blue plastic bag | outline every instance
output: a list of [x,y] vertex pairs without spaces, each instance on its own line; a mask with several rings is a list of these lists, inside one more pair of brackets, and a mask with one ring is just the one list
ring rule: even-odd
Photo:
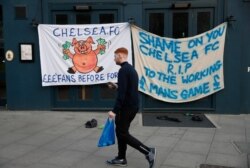
[[108,118],[106,122],[101,135],[99,139],[98,146],[99,147],[103,147],[113,145],[115,144],[115,131],[114,120],[110,118]]

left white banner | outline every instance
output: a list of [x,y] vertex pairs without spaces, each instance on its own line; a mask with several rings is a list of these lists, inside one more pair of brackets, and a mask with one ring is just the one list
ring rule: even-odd
[[42,86],[63,85],[88,85],[112,82],[117,82],[117,74],[120,67],[114,63],[114,52],[117,48],[124,47],[128,49],[129,53],[128,57],[128,61],[131,65],[132,63],[131,36],[129,23],[117,23],[113,24],[102,24],[80,25],[55,25],[41,24],[38,26],[39,42],[41,67],[42,79]]

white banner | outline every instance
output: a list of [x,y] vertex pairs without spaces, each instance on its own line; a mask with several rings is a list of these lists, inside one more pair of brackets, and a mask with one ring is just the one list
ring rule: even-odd
[[115,64],[114,59],[114,52],[117,48],[124,47],[128,49],[129,53],[128,62],[132,64],[131,41],[130,27],[128,23],[118,23],[114,24],[103,24],[81,25],[50,25],[42,24],[38,26],[40,53],[42,76],[42,86],[61,85],[84,85],[97,84],[111,82],[117,82],[117,74],[120,67]]
[[139,90],[144,93],[162,101],[176,103],[188,102],[200,99],[216,92],[224,88],[223,63],[224,46],[227,24],[224,23],[211,30],[199,35],[188,38],[176,39],[160,37],[145,31],[135,26],[132,26],[132,33],[135,61],[135,67],[139,76]]

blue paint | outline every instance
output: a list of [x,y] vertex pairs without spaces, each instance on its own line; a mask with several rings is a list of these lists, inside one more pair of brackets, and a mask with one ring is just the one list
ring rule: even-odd
[[148,49],[149,51],[148,47],[147,47],[144,45],[140,45],[139,47],[141,52],[145,55],[147,56],[148,54]]
[[177,90],[173,90],[169,88],[165,88],[154,83],[150,83],[149,88],[150,93],[155,94],[157,94],[157,96],[160,96],[164,98],[177,99],[178,97],[178,92]]
[[178,84],[176,82],[176,76],[168,75],[164,74],[166,73],[161,72],[157,72],[158,76],[158,80],[163,82],[166,83],[174,85]]
[[95,82],[104,81],[105,79],[105,78],[104,74],[93,74],[95,75],[85,74],[83,75],[79,74],[76,79],[74,75],[57,74],[52,74],[54,75],[48,74],[50,75],[47,74],[43,75],[42,82],[45,83],[67,83],[84,82],[82,83]]
[[148,45],[149,48],[150,46],[158,50],[163,51],[169,50],[172,53],[176,52],[180,52],[180,46],[181,42],[180,41],[172,40],[167,41],[166,39],[151,35],[152,34],[148,34],[145,32],[139,32],[140,42],[141,43],[145,45]]
[[215,77],[213,78],[214,80],[213,87],[215,88],[213,88],[215,91],[221,89],[220,83],[219,78],[220,80],[220,76],[217,74],[213,76]]
[[193,39],[189,40],[188,43],[188,48],[190,49],[194,47],[199,47],[197,46],[203,45],[203,36]]
[[204,94],[208,94],[210,91],[209,86],[209,82],[205,82],[207,83],[204,83],[198,86],[191,88],[187,89],[183,89],[180,94],[181,98],[185,100],[190,98]]
[[207,56],[208,51],[214,51],[218,49],[219,49],[219,41],[215,41],[217,42],[211,43],[205,46],[205,53]]
[[192,60],[196,58],[197,60],[199,57],[198,52],[195,50],[192,51],[191,60]]
[[162,52],[153,48],[148,48],[148,47],[144,45],[140,45],[140,47],[139,47],[141,52],[146,56],[150,56],[156,59],[161,61],[162,59]]
[[170,57],[168,53],[166,52],[164,57],[164,61],[168,63],[172,63],[172,60],[168,57]]
[[[182,65],[184,64],[180,65],[168,64],[167,67],[167,74],[176,75],[176,73],[180,75],[181,74],[187,73],[188,69],[190,69],[192,67],[192,63],[185,63],[187,64]],[[174,72],[174,69],[176,66],[177,72]]]
[[78,75],[78,82],[82,82],[86,83],[91,82],[95,82],[104,81],[105,79],[104,74],[95,74],[93,75],[89,74],[85,74],[83,75]]
[[139,88],[144,91],[146,91],[145,87],[146,83],[146,80],[144,76],[142,76],[139,81]]
[[56,28],[52,31],[54,36],[59,37],[79,37],[83,36],[98,35],[111,35],[109,36],[115,35],[119,35],[120,32],[119,27],[112,26],[108,27],[101,26],[99,27],[95,27],[91,28],[87,27],[73,28]]
[[[191,52],[176,52],[172,55],[170,55],[167,53],[165,53],[164,61],[170,63],[187,63],[193,61],[194,59],[198,59],[199,55],[198,57],[198,54],[196,50],[191,51],[193,52],[189,51]],[[173,58],[172,59],[169,57],[173,56]]]
[[112,73],[107,73],[107,80],[111,80],[119,78],[118,77],[118,72],[114,72]]
[[192,63],[187,63],[184,65],[179,65],[178,68],[178,74],[182,74],[187,73],[188,69],[190,69],[192,67]]
[[154,78],[156,76],[156,72],[146,67],[144,67],[146,74],[146,76],[150,78]]
[[181,50],[181,46],[180,46],[182,42],[180,41],[174,41],[175,46],[174,44],[175,48],[175,49],[172,51],[176,53],[177,52],[181,52],[180,48]]
[[185,63],[185,67],[184,65],[185,69],[184,73],[187,73],[188,69],[192,67],[192,63],[187,63],[186,65]]
[[175,58],[174,62],[177,63],[184,62],[182,63],[186,63],[192,60],[189,59],[189,52],[176,52],[175,54]]
[[173,75],[174,74],[173,69],[174,69],[174,65],[172,64],[168,64],[167,68],[167,72],[168,74],[172,74]]
[[182,83],[185,84],[186,84],[198,81],[203,79],[207,77],[208,76],[209,76],[218,71],[219,71],[222,66],[222,62],[219,60],[214,64],[205,69],[198,72],[192,73],[194,74],[183,75],[181,79],[182,79]]
[[207,31],[206,36],[208,40],[209,43],[212,39],[213,40],[217,39],[217,38],[222,36],[224,34],[225,30],[225,24],[223,27],[219,27],[216,29],[210,32],[208,32]]
[[162,52],[161,51],[153,49],[154,48],[150,48],[148,54],[148,56],[153,56],[153,58],[154,58],[161,61],[162,59],[162,54],[161,56]]
[[52,74],[54,75],[48,74],[44,74],[42,78],[42,82],[45,83],[74,83],[76,82],[76,78],[75,80],[74,75],[70,75],[58,74]]

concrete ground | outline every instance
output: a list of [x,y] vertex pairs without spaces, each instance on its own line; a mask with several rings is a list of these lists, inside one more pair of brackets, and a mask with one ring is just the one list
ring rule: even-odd
[[[103,125],[107,117],[107,113],[89,112],[72,112],[38,111],[5,111],[1,110],[0,115],[0,168],[109,168],[113,167],[105,164],[106,160],[114,157],[117,153],[117,146],[115,145],[109,147],[101,148],[97,148],[97,142],[102,130],[97,128],[85,128],[84,123],[93,118],[97,119],[99,125]],[[157,157],[157,162],[155,168],[199,168],[201,164],[207,164],[224,166],[242,168],[248,168],[250,163],[249,155],[250,151],[250,115],[225,115],[211,114],[207,115],[217,126],[217,128],[199,128],[155,127],[143,127],[141,124],[141,115],[138,114],[131,127],[131,134],[138,138],[147,145],[156,147],[158,152]],[[128,168],[147,168],[148,164],[143,155],[134,149],[129,147],[127,152]]]

